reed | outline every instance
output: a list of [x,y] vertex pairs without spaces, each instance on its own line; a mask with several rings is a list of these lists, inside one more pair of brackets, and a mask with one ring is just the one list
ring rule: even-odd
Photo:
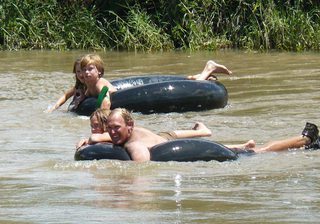
[[[237,44],[241,48],[266,50],[270,49],[299,51],[306,50],[319,50],[319,31],[319,18],[317,18],[319,14],[319,9],[312,10],[307,13],[303,12],[300,8],[289,8],[284,11],[278,7],[271,1],[267,4],[262,4],[262,2],[258,2],[250,7],[248,11],[252,15],[248,15],[249,20],[244,27],[242,34],[240,34],[242,40]],[[232,43],[236,43],[235,39]]]
[[231,42],[226,38],[225,34],[220,32],[216,32],[215,28],[218,23],[219,17],[219,10],[217,10],[221,4],[220,0],[215,2],[206,0],[207,1],[194,1],[193,4],[186,4],[187,2],[181,1],[180,5],[181,11],[183,14],[182,20],[173,28],[174,32],[175,41],[184,44],[180,44],[182,49],[199,50],[214,50],[222,48],[226,48],[231,46]]
[[153,51],[177,49],[204,50],[215,50],[223,48],[234,48],[265,51],[271,49],[293,51],[320,50],[320,3],[315,0],[244,0],[240,1],[232,0],[146,0],[142,1],[132,0],[107,1],[101,0],[49,0],[45,1],[35,0],[2,0],[0,7],[0,45],[1,49],[15,50],[20,49],[54,49],[58,50],[77,49],[105,49],[148,51]]
[[8,1],[4,1],[2,14],[4,19],[2,20],[0,37],[2,49],[16,50],[19,49],[54,49],[58,50],[91,48],[96,49],[104,48],[105,44],[104,40],[106,39],[104,33],[100,32],[100,25],[97,21],[94,8],[90,10],[78,4],[72,4],[67,6],[59,4],[55,0],[41,2],[43,1],[34,0],[32,1],[18,1],[14,2]]
[[113,36],[114,43],[116,44],[117,49],[139,50],[143,51],[164,50],[168,50],[173,48],[173,44],[171,40],[170,41],[170,36],[166,33],[152,21],[150,16],[137,5],[133,7],[128,7],[128,13],[125,20],[118,15],[111,12],[114,16],[113,25],[114,29]]

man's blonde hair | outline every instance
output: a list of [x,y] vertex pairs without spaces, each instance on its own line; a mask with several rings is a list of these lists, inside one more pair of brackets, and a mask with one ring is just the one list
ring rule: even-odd
[[126,124],[126,125],[130,125],[129,124],[134,122],[132,115],[132,113],[126,109],[124,108],[115,108],[117,109],[113,109],[110,113],[109,116],[111,116],[115,114],[120,114],[121,116],[124,120]]

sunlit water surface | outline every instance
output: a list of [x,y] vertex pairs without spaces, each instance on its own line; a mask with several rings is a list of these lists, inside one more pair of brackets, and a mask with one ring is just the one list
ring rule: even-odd
[[[68,104],[51,114],[43,112],[74,84],[72,72],[73,61],[79,56],[88,52],[27,52],[0,52],[0,123],[1,144],[0,171],[0,223],[272,223],[318,223],[320,216],[320,183],[320,152],[294,149],[286,152],[261,154],[248,157],[242,157],[236,161],[219,163],[215,161],[207,162],[182,163],[174,162],[158,163],[154,162],[140,163],[116,161],[74,161],[74,146],[78,140],[89,135],[89,119],[65,112]],[[320,57],[319,53],[271,53],[265,54],[228,51],[220,52],[141,54],[116,52],[100,53],[106,64],[106,78],[111,80],[135,75],[168,74],[191,75],[201,71],[207,60],[213,59],[234,71],[231,77],[219,75],[219,79],[229,91],[229,104],[223,109],[195,112],[143,115],[135,113],[136,124],[158,131],[191,128],[196,121],[204,122],[213,132],[213,136],[208,138],[225,144],[238,143],[253,139],[259,144],[300,134],[307,120],[319,124]]]

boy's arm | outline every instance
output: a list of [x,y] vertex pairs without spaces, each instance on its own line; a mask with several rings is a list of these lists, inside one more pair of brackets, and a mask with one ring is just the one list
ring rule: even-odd
[[116,87],[113,86],[110,82],[106,80],[106,85],[109,89],[109,92],[112,93],[117,91]]
[[111,103],[109,95],[109,94],[108,92],[105,98],[104,98],[101,104],[100,108],[105,109],[110,109],[111,107]]
[[101,142],[112,142],[112,141],[108,133],[106,132],[102,134],[92,134],[88,140],[88,144],[95,144]]
[[88,144],[88,139],[83,139],[79,141],[76,145],[76,150],[80,149],[79,148]]
[[102,134],[92,134],[89,139],[83,139],[78,142],[76,146],[76,149],[77,151],[80,147],[90,144],[92,144],[90,145],[102,142],[112,142],[110,137],[108,133],[106,132]]
[[57,101],[54,106],[53,106],[49,109],[45,112],[51,112],[55,110],[64,104],[70,97],[74,95],[75,89],[74,87],[70,89],[61,96]]

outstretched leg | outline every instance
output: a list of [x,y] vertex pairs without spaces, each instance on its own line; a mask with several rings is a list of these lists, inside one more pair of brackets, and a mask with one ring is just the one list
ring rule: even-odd
[[199,74],[191,76],[189,76],[186,78],[193,80],[207,80],[213,77],[216,77],[212,74],[217,73],[221,73],[225,74],[230,75],[233,73],[229,70],[223,65],[217,63],[211,60],[209,60],[206,64],[206,65],[203,71]]
[[256,144],[254,140],[250,140],[245,143],[241,144],[229,145],[224,145],[227,147],[231,149],[254,149],[256,146]]
[[[200,122],[196,122],[192,130],[176,130],[172,132],[175,134],[175,138],[179,139],[182,138],[187,138],[204,137],[208,137],[212,135],[212,134],[211,130],[207,128],[204,124]],[[255,148],[256,144],[254,140],[250,140],[242,144],[231,145],[227,145],[225,146],[231,149],[251,149]]]
[[253,149],[256,152],[263,152],[278,151],[282,151],[290,149],[299,148],[303,147],[311,143],[311,141],[309,137],[305,136],[299,136],[295,137],[283,140],[275,141],[270,142],[260,147]]
[[177,138],[186,138],[203,137],[207,137],[211,136],[212,133],[210,129],[207,128],[204,124],[200,122],[196,122],[192,130],[177,130],[173,131],[175,134]]
[[319,132],[318,127],[314,124],[307,122],[305,127],[302,132],[300,136],[298,136],[282,140],[269,142],[261,147],[253,149],[256,152],[281,151],[286,150],[293,148],[299,148],[304,147],[308,148],[310,146],[314,148],[313,144],[314,144],[318,141],[319,137]]

